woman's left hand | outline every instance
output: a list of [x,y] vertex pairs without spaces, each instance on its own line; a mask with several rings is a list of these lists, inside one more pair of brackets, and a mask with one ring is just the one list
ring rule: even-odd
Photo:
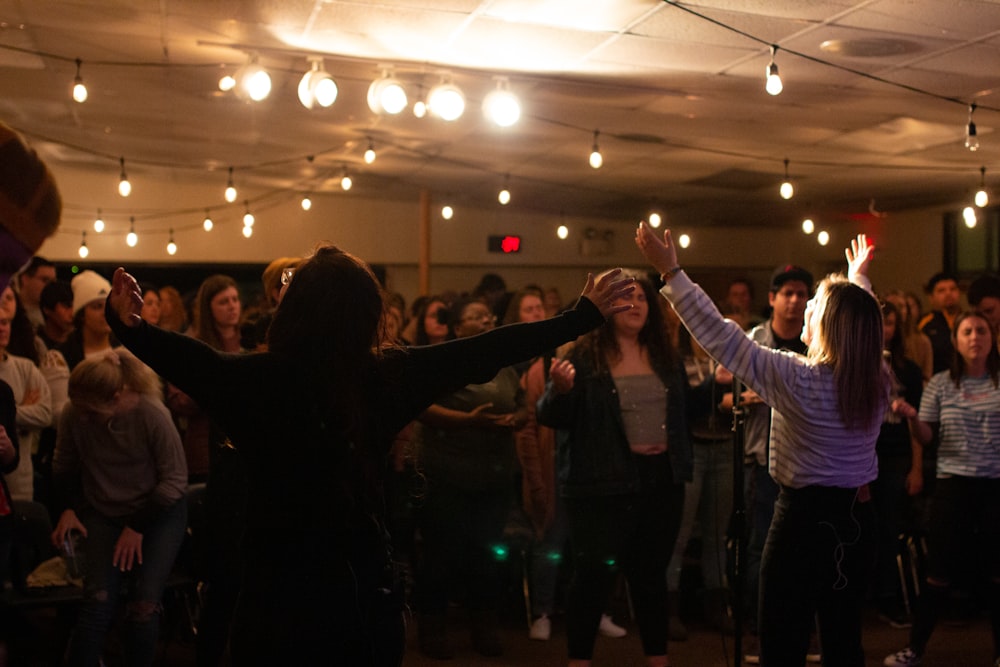
[[918,411],[903,399],[900,398],[893,401],[890,406],[893,413],[907,419],[912,419],[917,417]]
[[617,313],[630,309],[633,306],[629,303],[620,303],[619,300],[633,292],[635,288],[634,279],[630,277],[620,278],[622,272],[621,268],[615,268],[603,274],[599,279],[595,281],[593,274],[588,274],[587,280],[582,295],[594,303],[606,319]]
[[126,526],[122,531],[116,543],[114,548],[112,565],[119,568],[121,572],[129,571],[136,565],[142,565],[142,545],[143,535],[130,527]]
[[875,247],[873,243],[869,243],[865,234],[859,234],[856,239],[851,241],[851,247],[844,250],[848,265],[848,278],[858,275],[862,275],[867,276],[868,270],[868,266],[872,258]]

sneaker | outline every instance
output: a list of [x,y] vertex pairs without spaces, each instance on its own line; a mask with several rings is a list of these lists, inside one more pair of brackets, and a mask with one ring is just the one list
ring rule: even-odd
[[532,623],[529,633],[529,638],[533,640],[546,641],[550,640],[551,630],[551,622],[547,615],[542,615]]
[[744,661],[748,664],[760,664],[760,647],[758,635],[752,635],[752,634],[745,637],[744,654]]
[[822,659],[821,652],[817,635],[813,634],[810,637],[809,645],[807,649],[806,661],[810,663],[821,663]]
[[883,662],[884,667],[913,667],[922,664],[922,655],[918,653],[908,646],[906,648],[886,657]]
[[619,638],[623,637],[627,634],[627,630],[623,627],[617,625],[609,615],[605,614],[600,618],[599,631],[602,636],[613,638]]

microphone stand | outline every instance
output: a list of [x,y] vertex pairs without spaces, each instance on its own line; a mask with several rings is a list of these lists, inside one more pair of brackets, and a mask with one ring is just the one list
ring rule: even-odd
[[734,377],[732,386],[733,396],[733,507],[730,522],[729,551],[729,577],[733,595],[734,667],[742,667],[742,642],[744,615],[744,601],[747,523],[744,487],[744,460],[746,407],[742,404],[741,397],[743,386],[739,379]]

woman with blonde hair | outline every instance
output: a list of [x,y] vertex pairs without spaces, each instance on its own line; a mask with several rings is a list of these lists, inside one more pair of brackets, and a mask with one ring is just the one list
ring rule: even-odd
[[129,584],[124,646],[129,665],[152,664],[155,653],[164,587],[185,534],[187,473],[179,436],[160,398],[160,382],[154,372],[125,350],[113,350],[81,361],[70,375],[69,402],[61,416],[53,464],[54,484],[61,513],[51,540],[58,547],[75,538],[74,531],[86,539],[86,562],[84,574],[84,599],[70,647],[70,665],[98,665],[105,636],[113,621],[122,584]]
[[724,319],[709,297],[681,270],[669,229],[660,240],[645,223],[640,223],[635,243],[666,284],[661,290],[698,343],[773,408],[769,460],[770,474],[781,486],[761,561],[759,620],[762,665],[804,665],[813,618],[818,617],[824,664],[861,667],[865,664],[861,636],[861,614],[874,545],[874,515],[868,484],[877,477],[876,442],[889,401],[890,375],[882,357],[883,328],[881,310],[866,275],[873,248],[861,234],[846,251],[850,281],[834,275],[822,281],[806,308],[802,339],[809,347],[806,356],[764,348],[747,337],[738,324]]

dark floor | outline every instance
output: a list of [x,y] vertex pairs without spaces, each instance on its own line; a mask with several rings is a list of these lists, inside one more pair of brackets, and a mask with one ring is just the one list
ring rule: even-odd
[[[501,629],[505,652],[501,658],[483,658],[472,650],[462,608],[454,607],[449,611],[450,637],[456,658],[446,662],[424,658],[416,648],[415,625],[411,623],[408,630],[409,647],[403,667],[435,667],[449,665],[464,667],[489,667],[551,665],[566,664],[564,616],[554,618],[552,640],[545,642],[528,640],[525,617],[512,607],[504,616]],[[933,637],[924,662],[926,666],[968,667],[992,665],[992,643],[988,620],[978,615],[963,625],[941,623]],[[732,637],[723,637],[694,622],[689,624],[690,639],[671,644],[670,654],[674,667],[723,667],[734,665]],[[53,610],[40,609],[31,612],[20,632],[22,650],[11,656],[10,667],[30,667],[59,664],[51,659],[59,645],[55,631],[58,626]],[[616,611],[615,618],[630,631],[623,639],[598,638],[595,650],[594,665],[610,667],[642,667],[644,662],[635,626],[624,614]],[[870,667],[881,665],[884,657],[905,645],[908,631],[891,628],[870,612],[866,617],[864,641]],[[168,615],[168,621],[179,621],[167,628],[158,665],[165,667],[187,667],[195,664],[192,638],[180,619]],[[107,664],[112,667],[116,662],[112,659]]]

